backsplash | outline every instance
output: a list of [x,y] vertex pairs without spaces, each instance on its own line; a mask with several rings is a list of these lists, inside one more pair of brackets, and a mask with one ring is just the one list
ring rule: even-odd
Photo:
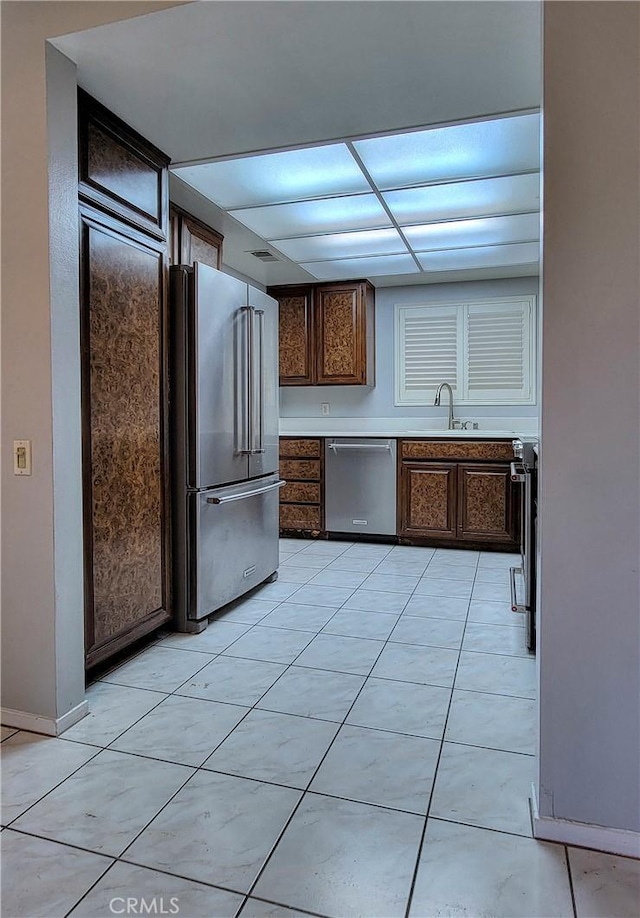
[[[302,387],[281,387],[280,392],[280,414],[282,418],[322,418],[322,404],[328,402],[330,418],[395,418],[446,419],[448,408],[431,406],[418,407],[394,406],[394,305],[399,304],[423,304],[431,302],[459,302],[467,298],[474,299],[525,294],[539,295],[539,282],[537,277],[525,277],[481,281],[380,288],[376,289],[376,385],[372,388],[349,386]],[[478,421],[480,427],[494,427],[487,421],[494,419],[502,420],[501,427],[509,418],[529,419],[533,428],[537,426],[539,405],[486,406],[456,406],[456,417]]]

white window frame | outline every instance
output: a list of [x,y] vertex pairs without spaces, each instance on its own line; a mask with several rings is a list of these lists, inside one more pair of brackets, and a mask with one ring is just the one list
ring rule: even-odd
[[[456,405],[479,406],[536,405],[536,295],[531,295],[467,299],[462,302],[440,301],[431,303],[409,304],[394,304],[394,405],[398,407],[424,407],[433,405],[436,388],[428,388],[408,395],[404,385],[404,354],[402,346],[402,331],[405,316],[413,310],[441,309],[447,307],[456,309],[458,326],[457,343],[457,390],[453,390]],[[467,324],[469,307],[507,308],[515,304],[525,304],[528,315],[524,331],[524,343],[525,351],[523,363],[525,382],[523,394],[516,397],[506,396],[496,389],[493,398],[488,390],[480,397],[470,397],[468,390],[468,347]]]

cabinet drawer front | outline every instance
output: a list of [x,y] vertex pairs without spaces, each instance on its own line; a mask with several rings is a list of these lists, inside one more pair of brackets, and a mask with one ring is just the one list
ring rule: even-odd
[[280,438],[280,457],[292,457],[319,458],[321,454],[320,439],[300,439]]
[[308,459],[302,459],[298,460],[290,459],[284,459],[280,461],[280,472],[281,476],[285,481],[294,480],[311,480],[320,481],[320,460]]
[[289,504],[280,504],[280,527],[283,529],[298,529],[321,530],[321,511],[319,507]]
[[513,457],[513,450],[511,441],[468,441],[434,440],[403,440],[401,444],[401,457],[405,459],[479,460],[498,461],[511,461]]
[[289,482],[281,489],[280,496],[281,503],[291,502],[319,504],[321,499],[320,483],[293,482]]

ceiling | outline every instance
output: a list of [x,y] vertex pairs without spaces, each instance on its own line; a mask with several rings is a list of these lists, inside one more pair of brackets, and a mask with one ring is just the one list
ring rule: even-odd
[[425,279],[435,272],[528,266],[533,273],[537,272],[539,229],[539,114],[529,114],[246,157],[176,168],[175,174],[267,242],[261,257],[287,258],[316,280],[419,274]]
[[[467,217],[531,214],[530,184],[539,165],[530,158],[510,160],[510,144],[483,143],[479,132],[498,115],[537,111],[541,100],[541,11],[539,2],[403,2],[351,0],[332,2],[220,2],[208,0],[57,38],[53,44],[77,63],[79,84],[171,156],[177,167],[213,162],[209,174],[227,175],[227,197],[210,195],[194,171],[177,171],[172,188],[188,181],[219,219],[217,227],[225,233],[225,263],[263,283],[298,282],[325,270],[328,279],[343,277],[348,265],[336,263],[357,252],[364,277],[365,259],[386,252],[388,272],[371,278],[378,285],[532,274],[531,249],[506,249],[535,242],[531,219],[466,223]],[[267,186],[267,173],[252,180],[253,198],[232,198],[234,157],[277,172],[277,157],[247,157],[267,150],[310,160],[309,168],[296,168],[302,188],[276,186],[268,201],[256,195],[257,186]],[[436,131],[422,132],[426,126],[463,130],[464,122],[481,122],[466,171],[455,162],[453,135]],[[453,177],[459,194],[474,191],[497,199],[489,209],[467,204],[452,211]],[[357,214],[350,226],[327,219],[337,203],[345,207],[357,197]],[[306,229],[273,222],[300,209],[299,201],[306,201]],[[258,248],[273,249],[279,262],[265,265],[248,253]],[[488,265],[465,250],[479,249],[479,241],[497,264]],[[405,154],[398,155],[398,139],[379,135],[404,134]],[[478,176],[492,176],[492,189],[474,184]],[[432,151],[430,170],[424,171],[425,149]],[[399,158],[405,162],[404,175],[396,174]],[[324,156],[333,157],[335,169],[324,164]]]

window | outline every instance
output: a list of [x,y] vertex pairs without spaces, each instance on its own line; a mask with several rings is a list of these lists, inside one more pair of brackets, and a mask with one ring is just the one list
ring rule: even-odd
[[395,404],[401,406],[421,406],[433,404],[436,389],[440,382],[447,382],[452,386],[457,404],[486,405],[535,404],[534,355],[534,296],[522,297],[506,297],[455,304],[442,304],[407,306],[395,305]]

